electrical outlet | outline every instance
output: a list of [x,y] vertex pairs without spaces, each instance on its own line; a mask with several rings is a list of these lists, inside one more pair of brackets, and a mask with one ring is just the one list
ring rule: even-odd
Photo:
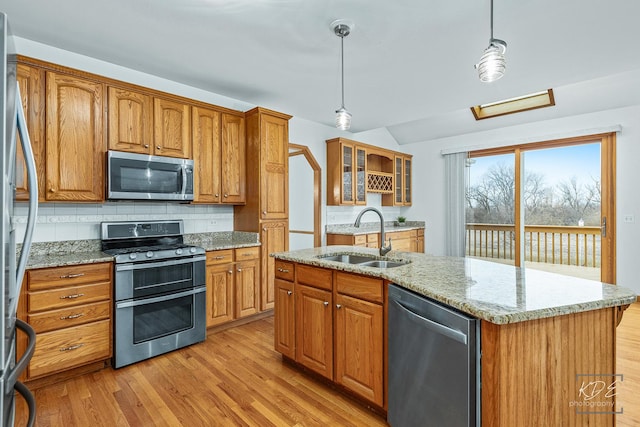
[[626,214],[628,215],[624,215],[623,219],[624,223],[635,223],[635,220],[634,215],[630,214]]

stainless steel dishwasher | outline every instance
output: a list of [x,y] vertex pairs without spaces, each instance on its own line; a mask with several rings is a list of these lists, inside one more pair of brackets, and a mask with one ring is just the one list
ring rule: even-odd
[[392,427],[465,426],[480,426],[480,321],[474,318],[395,285],[389,285],[388,310],[389,327],[388,366],[388,422]]

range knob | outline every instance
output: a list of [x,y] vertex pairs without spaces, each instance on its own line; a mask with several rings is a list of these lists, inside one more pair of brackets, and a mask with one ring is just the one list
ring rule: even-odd
[[192,253],[196,253],[197,249],[195,247],[192,247],[189,249],[190,253],[194,254]]
[[176,248],[175,254],[177,255],[181,255],[183,252],[184,251],[180,248],[178,248],[177,250]]
[[148,251],[146,254],[147,259],[148,258],[152,258],[154,254],[152,251]]
[[129,255],[129,259],[134,260],[137,258],[137,254],[135,253],[130,253]]

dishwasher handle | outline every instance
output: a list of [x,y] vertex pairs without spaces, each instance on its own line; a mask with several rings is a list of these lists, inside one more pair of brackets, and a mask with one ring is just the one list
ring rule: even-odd
[[434,332],[445,336],[463,344],[463,345],[467,345],[467,335],[459,331],[450,328],[441,324],[425,318],[414,312],[397,300],[392,300],[400,309],[408,314],[411,318]]

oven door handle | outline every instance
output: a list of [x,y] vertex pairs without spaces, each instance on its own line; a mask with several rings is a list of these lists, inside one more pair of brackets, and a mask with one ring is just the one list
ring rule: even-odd
[[167,260],[158,262],[148,263],[132,263],[122,264],[116,265],[116,271],[122,271],[143,269],[150,268],[193,263],[200,261],[206,261],[206,256],[202,255],[183,259],[171,260]]
[[139,306],[163,302],[179,298],[198,294],[206,291],[206,287],[202,286],[202,287],[195,288],[187,291],[154,297],[142,299],[116,302],[116,309]]

